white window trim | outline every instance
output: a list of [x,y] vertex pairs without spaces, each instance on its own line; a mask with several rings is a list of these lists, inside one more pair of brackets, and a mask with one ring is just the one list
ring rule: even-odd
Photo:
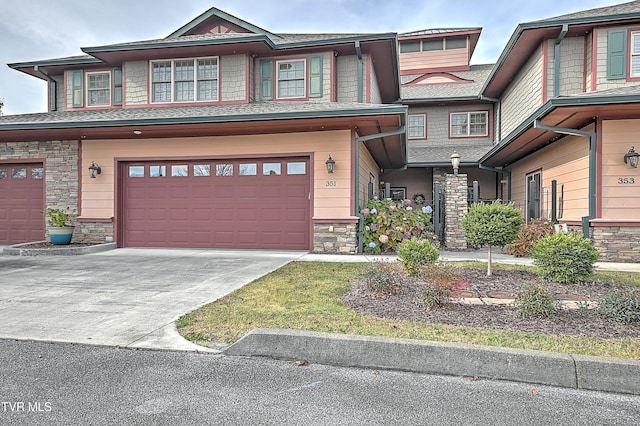
[[[449,138],[481,138],[489,136],[489,116],[488,111],[478,110],[480,111],[451,111],[449,114]],[[470,118],[471,114],[484,114],[486,118],[485,123],[485,130],[484,134],[470,134],[470,130],[471,122]],[[453,122],[452,117],[454,115],[461,115],[466,113],[467,117],[467,123],[466,134],[462,135],[454,135],[452,131]]]
[[[306,58],[300,58],[296,59],[291,59],[275,60],[275,74],[274,78],[275,82],[275,99],[306,99],[308,96],[308,66]],[[279,88],[280,84],[279,73],[279,65],[282,63],[293,63],[296,62],[303,62],[303,96],[279,96]]]
[[406,124],[408,124],[407,129],[407,135],[408,139],[413,140],[423,139],[427,139],[426,126],[426,114],[409,114],[409,122],[412,116],[413,117],[421,117],[422,119],[422,136],[412,136],[409,134],[410,128],[409,123]]
[[[104,71],[85,72],[85,91],[86,107],[92,108],[95,107],[100,107],[111,106],[113,101],[112,98],[113,94],[112,93],[113,78],[112,74],[110,70],[102,70]],[[89,75],[95,75],[98,74],[107,74],[109,77],[109,83],[107,89],[109,93],[109,101],[105,104],[90,105],[91,99],[89,95],[91,90],[89,87]],[[93,89],[96,90],[106,90],[104,89]]]
[[[220,56],[208,56],[206,57],[184,58],[165,59],[149,61],[149,103],[152,104],[179,103],[196,103],[219,102],[220,98]],[[175,61],[193,61],[194,65],[194,87],[193,100],[181,101],[175,100]],[[210,60],[215,58],[216,62],[216,75],[215,80],[217,87],[215,99],[198,100],[198,60]],[[153,101],[153,63],[169,62],[171,65],[171,78],[170,83],[171,93],[171,97],[170,101]],[[208,81],[212,79],[205,79],[201,81]]]
[[639,45],[640,43],[640,29],[635,31],[631,31],[629,37],[630,41],[629,52],[628,64],[629,68],[629,78],[636,78],[640,77],[640,72],[633,73],[633,58],[636,57],[640,59],[640,48],[638,53],[634,53],[634,39],[637,37]]

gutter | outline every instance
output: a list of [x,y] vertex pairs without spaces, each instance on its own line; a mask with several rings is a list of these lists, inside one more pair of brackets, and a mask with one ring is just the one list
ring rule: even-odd
[[485,95],[480,94],[479,99],[485,101],[489,101],[494,103],[497,104],[498,110],[498,130],[497,139],[499,142],[502,138],[501,139],[502,133],[502,110],[501,99],[497,98],[493,98],[484,96]]
[[34,68],[34,72],[40,75],[46,79],[49,83],[49,111],[57,111],[57,81],[40,69],[37,64]]
[[554,87],[553,96],[558,98],[560,89],[560,46],[562,41],[566,35],[568,31],[568,24],[564,23],[562,27],[561,31],[555,41],[554,46]]
[[359,254],[363,253],[363,241],[364,217],[359,210],[359,170],[360,148],[360,142],[364,142],[375,139],[404,134],[406,131],[406,125],[402,124],[397,130],[375,134],[364,136],[354,138],[354,168],[355,172],[354,183],[354,193],[355,215],[359,218],[358,241],[357,253]]
[[583,235],[585,238],[589,238],[589,221],[596,217],[596,144],[597,140],[595,132],[591,132],[574,129],[543,125],[538,118],[534,122],[534,128],[561,134],[586,137],[589,137],[589,160],[588,197],[588,216],[582,217],[583,231]]

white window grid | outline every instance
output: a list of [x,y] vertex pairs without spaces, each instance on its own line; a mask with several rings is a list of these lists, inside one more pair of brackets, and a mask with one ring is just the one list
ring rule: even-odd
[[276,91],[278,99],[297,98],[302,98],[306,97],[306,59],[300,59],[296,60],[276,61],[277,83],[277,89]]
[[101,71],[99,72],[88,72],[86,75],[87,99],[87,106],[91,107],[98,106],[106,106],[111,105],[111,73],[108,71]]
[[411,114],[408,118],[408,139],[426,139],[426,116],[423,114]]
[[453,137],[468,137],[477,136],[479,137],[488,136],[488,111],[477,111],[475,112],[456,112],[450,114],[450,135]]
[[218,101],[219,57],[207,57],[205,58],[193,58],[170,60],[152,61],[150,65],[151,83],[151,103]]

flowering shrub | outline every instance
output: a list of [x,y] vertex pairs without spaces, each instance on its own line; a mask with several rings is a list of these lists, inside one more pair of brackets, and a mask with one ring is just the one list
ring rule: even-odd
[[430,222],[433,210],[430,206],[413,209],[412,201],[408,199],[397,202],[390,199],[379,200],[375,198],[370,200],[365,208],[361,210],[365,225],[363,238],[365,251],[369,253],[378,253],[396,250],[399,243],[417,237],[429,240],[438,246],[438,239],[433,230],[433,226]]
[[534,219],[527,223],[523,224],[515,241],[505,246],[503,250],[508,254],[518,257],[524,257],[529,255],[532,245],[544,236],[554,234],[554,223],[545,219]]

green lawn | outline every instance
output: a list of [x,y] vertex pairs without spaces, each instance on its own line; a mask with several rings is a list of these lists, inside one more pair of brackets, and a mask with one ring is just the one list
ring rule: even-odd
[[[350,263],[294,262],[259,279],[221,299],[177,320],[177,326],[182,335],[189,340],[232,343],[254,328],[284,328],[359,335],[378,336],[464,343],[540,350],[587,355],[639,359],[640,355],[640,340],[616,340],[542,335],[542,334],[472,328],[383,319],[355,312],[339,299],[348,289],[364,264]],[[597,272],[597,279],[640,286],[640,274]],[[523,268],[496,264],[496,268]],[[482,268],[486,268],[486,264],[477,264]]]

